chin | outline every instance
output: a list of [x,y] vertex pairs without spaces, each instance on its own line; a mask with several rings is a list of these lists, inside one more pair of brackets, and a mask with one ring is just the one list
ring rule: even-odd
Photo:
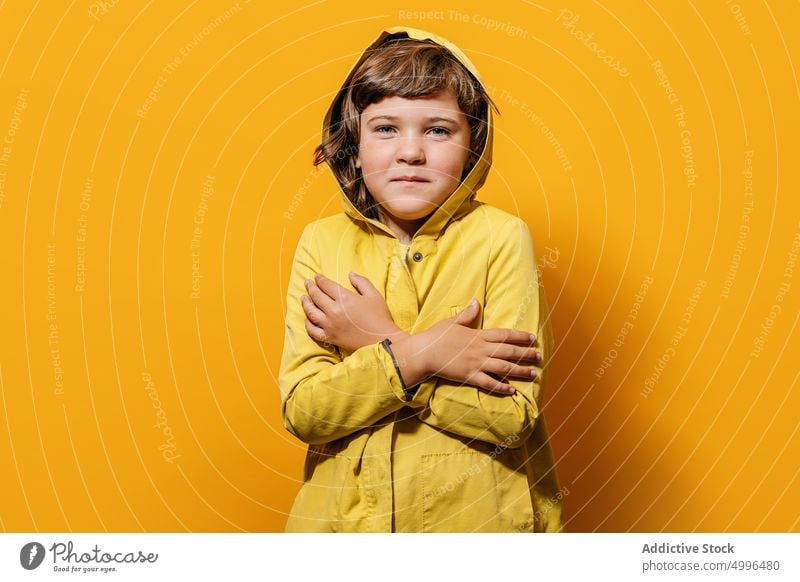
[[435,205],[422,202],[401,202],[399,203],[393,203],[383,204],[383,208],[393,216],[402,220],[417,220],[426,217],[436,209]]

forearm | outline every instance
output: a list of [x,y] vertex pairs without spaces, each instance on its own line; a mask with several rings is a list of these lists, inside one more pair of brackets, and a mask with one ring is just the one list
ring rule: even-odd
[[[536,373],[536,378],[504,378],[504,382],[510,384],[516,391],[512,394],[489,393],[471,385],[438,377],[436,386],[426,408],[418,412],[418,418],[426,424],[467,438],[480,440],[512,448],[522,446],[533,433],[540,413],[539,399],[544,382],[544,366],[532,365]],[[538,326],[539,347],[544,358],[549,357],[552,340],[549,325]]]
[[381,418],[399,409],[408,402],[390,357],[379,343],[363,347],[338,363],[324,362],[309,362],[296,366],[288,365],[280,377],[282,391],[286,394],[282,407],[282,417],[287,430],[305,442],[315,444],[332,441],[372,425]]
[[514,395],[491,394],[474,387],[439,378],[435,390],[434,397],[430,399],[428,407],[418,412],[418,418],[423,422],[433,427],[465,437],[513,448],[522,446],[534,430],[539,412],[537,404],[531,395],[540,389],[534,382],[523,380],[508,380],[517,389]]
[[[429,425],[458,435],[512,447],[521,446],[534,431],[540,414],[541,395],[545,380],[544,364],[534,365],[536,378],[503,380],[516,388],[513,395],[490,394],[463,383],[440,379],[427,407],[418,413],[419,419]],[[548,306],[542,285],[536,270],[531,237],[525,223],[513,220],[497,232],[496,244],[489,267],[482,328],[507,328],[531,331],[537,335],[538,350],[542,355],[540,362],[547,362],[551,356],[553,343]]]
[[301,440],[310,444],[318,444],[332,441],[370,426],[382,418],[403,406],[423,407],[430,395],[430,391],[420,387],[413,399],[409,399],[389,353],[377,341],[359,348],[343,359],[330,344],[312,339],[305,328],[305,316],[300,299],[305,290],[304,282],[322,269],[317,260],[320,251],[315,247],[312,231],[305,229],[298,242],[287,292],[287,310],[283,351],[278,378],[281,397],[282,420],[287,430]]

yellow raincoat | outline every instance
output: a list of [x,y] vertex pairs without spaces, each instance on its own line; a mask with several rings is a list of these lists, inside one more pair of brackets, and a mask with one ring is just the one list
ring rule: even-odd
[[[492,120],[489,110],[489,136],[480,160],[451,196],[427,220],[406,246],[386,225],[363,216],[342,192],[343,212],[308,224],[298,241],[288,288],[285,339],[279,375],[283,423],[289,432],[309,445],[300,488],[286,525],[286,532],[549,532],[561,530],[561,500],[541,408],[541,391],[548,374],[540,368],[537,380],[508,380],[517,390],[512,396],[495,394],[433,376],[425,381],[408,401],[390,354],[380,343],[341,353],[308,337],[300,296],[306,293],[303,281],[321,273],[349,289],[349,270],[366,277],[383,294],[396,325],[413,334],[460,312],[474,296],[482,306],[477,323],[481,328],[513,328],[536,333],[545,366],[551,354],[552,337],[545,294],[538,276],[531,235],[524,220],[475,199],[475,192],[483,184],[491,164]],[[420,39],[428,38],[447,47],[479,79],[476,68],[457,47],[437,36],[405,26],[385,30],[372,47],[396,32]],[[326,133],[336,99],[322,125]]]

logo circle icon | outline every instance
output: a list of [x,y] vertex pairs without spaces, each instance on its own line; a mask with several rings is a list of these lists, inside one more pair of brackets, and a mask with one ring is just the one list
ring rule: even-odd
[[32,570],[36,568],[41,564],[45,557],[45,549],[43,545],[37,542],[29,542],[23,546],[20,552],[20,562],[23,568],[27,570]]

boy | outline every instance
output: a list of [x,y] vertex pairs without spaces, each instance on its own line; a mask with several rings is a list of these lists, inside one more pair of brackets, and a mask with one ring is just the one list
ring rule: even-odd
[[[545,358],[551,353],[552,341],[545,296],[536,272],[531,236],[523,220],[474,199],[490,168],[492,128],[491,102],[470,60],[450,42],[420,30],[401,27],[386,30],[367,50],[351,72],[327,113],[315,162],[327,161],[340,184],[345,212],[307,225],[298,244],[287,297],[286,335],[279,379],[285,428],[309,445],[301,486],[285,531],[467,531],[522,532],[562,530],[560,497],[540,404],[544,372],[527,330],[534,330]],[[348,280],[358,290],[354,294],[335,282]]]

